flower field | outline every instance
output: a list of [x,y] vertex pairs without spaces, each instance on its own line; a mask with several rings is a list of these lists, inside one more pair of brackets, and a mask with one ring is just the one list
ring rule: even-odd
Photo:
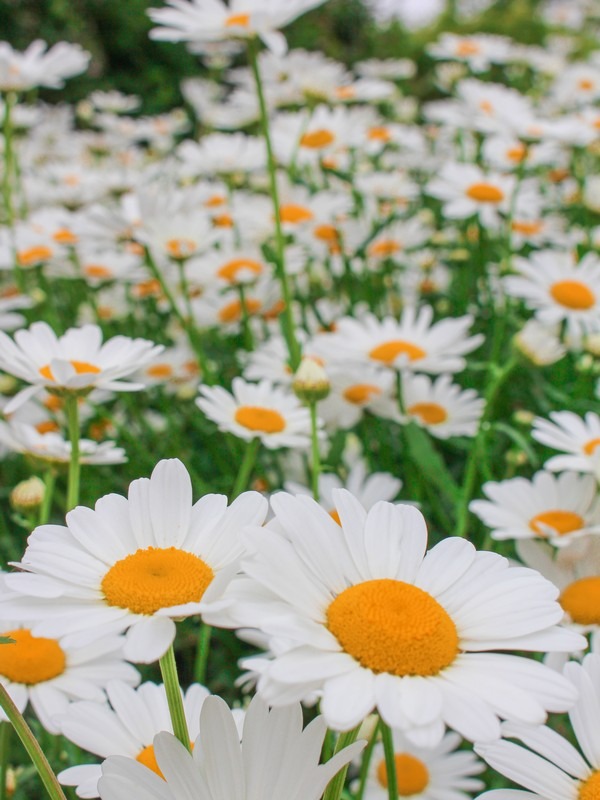
[[[198,74],[182,82],[183,107],[149,115],[148,97],[97,89],[73,105],[45,101],[95,68],[92,56],[80,43],[33,41],[24,51],[0,41],[0,568],[0,799],[213,800],[600,800],[600,48],[600,10],[594,0],[532,2],[540,41],[489,32],[487,3],[449,2],[435,26],[411,34],[424,43],[422,55],[362,59],[349,66],[318,52],[288,47],[285,28],[326,0],[167,0],[149,11],[151,40],[197,58]],[[377,10],[385,40],[389,2]]]

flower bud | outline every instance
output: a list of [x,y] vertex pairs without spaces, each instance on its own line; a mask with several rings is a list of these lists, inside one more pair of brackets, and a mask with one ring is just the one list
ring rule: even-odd
[[37,509],[43,502],[46,490],[45,483],[39,478],[35,476],[21,482],[14,487],[10,494],[10,503],[13,509],[22,513],[26,513]]
[[330,389],[330,383],[327,375],[320,361],[313,357],[303,357],[299,367],[294,376],[292,383],[293,390],[297,397],[304,402],[311,403],[321,400],[328,396]]

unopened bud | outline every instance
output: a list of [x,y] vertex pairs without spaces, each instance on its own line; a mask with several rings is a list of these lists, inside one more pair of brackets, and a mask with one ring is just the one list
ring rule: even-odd
[[35,476],[21,482],[14,487],[10,494],[10,502],[13,509],[19,512],[24,513],[37,509],[43,502],[46,490],[45,483],[39,478]]
[[520,409],[515,411],[513,415],[513,421],[517,424],[528,426],[532,424],[535,417],[534,413],[526,409]]
[[304,402],[312,403],[323,399],[327,397],[330,391],[330,383],[324,367],[318,360],[313,357],[303,357],[299,367],[294,376],[292,387],[297,397]]

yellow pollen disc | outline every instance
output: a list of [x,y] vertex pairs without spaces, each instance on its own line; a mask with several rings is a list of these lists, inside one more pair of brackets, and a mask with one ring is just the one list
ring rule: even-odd
[[307,133],[302,136],[300,140],[300,145],[307,148],[314,149],[319,149],[327,146],[333,143],[336,137],[332,132],[326,129],[319,129],[312,132]]
[[[85,374],[83,373],[97,374],[101,372],[101,369],[90,363],[73,360],[69,362],[72,366],[77,374]],[[49,380],[54,381],[55,379],[49,364],[47,364],[38,370],[40,375]]]
[[33,685],[47,681],[57,677],[65,671],[66,665],[66,655],[56,640],[42,637],[33,637],[29,629],[18,629],[1,634],[14,640],[15,644],[0,646],[0,674],[12,682]]
[[369,129],[367,133],[367,139],[374,141],[387,142],[391,141],[391,134],[388,128],[381,126],[376,126]]
[[209,208],[218,207],[226,203],[226,198],[221,195],[213,195],[205,202],[205,206]]
[[342,86],[335,89],[335,94],[338,99],[347,100],[353,99],[356,95],[356,88],[350,84],[346,86]]
[[248,270],[257,275],[261,273],[263,269],[263,266],[255,260],[247,258],[237,258],[229,261],[221,266],[217,272],[217,276],[232,283],[236,281],[238,273],[243,270]]
[[[425,764],[419,759],[408,753],[398,753],[394,755],[395,760],[398,795],[402,797],[407,797],[423,792],[429,783],[429,772]],[[387,789],[388,785],[387,773],[385,760],[382,760],[377,767],[377,777],[380,784]]]
[[367,403],[371,400],[373,396],[377,396],[381,394],[381,390],[378,386],[369,384],[356,384],[346,388],[343,393],[344,398],[349,402],[356,405],[362,405]]
[[564,610],[568,613],[573,622],[584,625],[600,625],[600,576],[592,576],[576,580],[564,589],[560,596],[559,601]]
[[584,91],[590,91],[594,89],[595,85],[594,81],[590,79],[581,79],[578,83],[578,88]]
[[330,517],[341,527],[341,520],[338,511],[335,509],[333,509],[328,512]]
[[385,240],[381,240],[373,244],[369,248],[369,255],[383,258],[390,257],[402,250],[402,244],[396,240],[390,239]]
[[241,13],[239,14],[235,14],[228,16],[225,22],[225,27],[248,27],[250,23],[250,13]]
[[71,231],[65,228],[56,230],[52,237],[54,241],[60,244],[73,244],[77,243],[78,239],[76,235]]
[[284,223],[297,224],[303,222],[307,222],[313,219],[314,215],[310,208],[296,204],[285,204],[280,207],[280,220]]
[[80,185],[80,177],[75,174],[69,174],[64,176],[63,183],[68,186],[74,187]]
[[[134,758],[145,767],[151,770],[161,778],[164,780],[164,776],[158,765],[154,750],[153,745],[148,745],[141,750],[139,754]],[[190,747],[192,751],[194,748],[194,743],[190,741]]]
[[378,345],[369,352],[369,357],[374,360],[388,364],[392,364],[399,356],[403,355],[407,356],[409,361],[420,360],[426,356],[426,352],[419,347],[409,342],[402,340],[391,340]]
[[421,403],[417,403],[407,408],[408,414],[419,417],[425,424],[433,425],[440,424],[446,421],[448,417],[446,410],[441,405],[434,403],[423,402]]
[[35,427],[39,434],[45,434],[51,432],[55,432],[60,430],[58,423],[52,420],[47,420],[37,424]]
[[467,40],[462,40],[457,44],[456,49],[456,55],[460,56],[465,57],[479,53],[481,48],[480,45],[475,42]]
[[541,232],[543,228],[543,221],[516,221],[516,220],[511,223],[512,230],[518,233],[522,233],[524,235],[534,235]]
[[529,526],[536,534],[545,536],[545,525],[556,531],[561,536],[579,530],[584,527],[585,523],[584,519],[579,515],[572,511],[558,510],[552,510],[538,514],[529,521]]
[[163,379],[167,379],[173,375],[173,369],[171,365],[167,363],[160,364],[156,364],[152,365],[146,369],[146,374],[152,378]]
[[456,627],[448,614],[430,594],[413,585],[390,579],[375,579],[349,587],[336,597],[326,610],[327,626],[345,651],[358,661],[362,666],[376,673],[387,672],[398,676],[411,675],[431,676],[438,673],[452,663],[459,651]]
[[527,152],[527,148],[523,144],[519,144],[507,150],[506,155],[508,159],[516,163],[519,163],[523,161],[525,157]]
[[491,102],[487,100],[482,100],[479,105],[480,109],[487,115],[494,115],[494,107]]
[[600,770],[596,770],[587,780],[581,783],[578,794],[578,800],[600,800]]
[[216,215],[212,220],[215,227],[234,227],[234,222],[232,216],[228,214]]
[[286,426],[285,418],[278,412],[274,410],[262,407],[254,406],[240,406],[236,411],[234,417],[235,421],[240,425],[252,431],[267,433],[278,433],[283,431]]
[[[242,318],[242,307],[240,299],[236,299],[222,307],[218,313],[219,320],[224,323],[235,322]],[[246,298],[245,301],[246,312],[251,315],[259,312],[262,306],[261,302],[259,300],[252,298]]]
[[25,267],[33,265],[50,259],[53,253],[51,248],[44,246],[36,246],[24,250],[18,251],[16,257],[19,265]]
[[123,608],[137,614],[151,615],[163,608],[199,601],[214,577],[213,570],[198,556],[175,547],[163,548],[148,547],[135,552],[118,561],[108,570],[101,583],[101,589],[108,605]]
[[89,264],[84,267],[84,272],[88,277],[95,278],[104,279],[109,279],[113,277],[113,273],[109,268],[102,265],[94,264]]
[[489,203],[500,203],[504,198],[504,194],[501,189],[491,184],[483,182],[471,184],[467,189],[466,193],[468,197],[478,202]]
[[338,230],[332,225],[324,224],[317,226],[314,230],[314,237],[331,245],[335,245],[339,244],[340,235]]
[[600,438],[596,438],[587,442],[583,447],[583,452],[587,455],[593,455],[598,447],[600,446]]
[[167,241],[165,246],[168,253],[173,258],[178,259],[187,258],[195,252],[197,245],[195,241],[188,238],[175,238]]
[[574,310],[586,310],[594,306],[596,302],[596,298],[594,294],[587,285],[575,280],[563,280],[555,283],[551,286],[550,293],[553,299],[561,305]]

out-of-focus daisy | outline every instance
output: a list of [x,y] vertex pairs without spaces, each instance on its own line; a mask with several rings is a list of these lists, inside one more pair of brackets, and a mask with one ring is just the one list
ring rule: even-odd
[[515,336],[513,341],[515,345],[527,359],[537,366],[547,366],[555,363],[565,356],[567,349],[561,342],[558,335],[558,325],[550,326],[543,324],[534,318],[529,320]]
[[334,430],[351,428],[368,412],[386,419],[399,419],[398,405],[395,396],[395,382],[393,373],[372,367],[334,368],[329,372],[331,387],[330,395],[319,403],[318,410],[327,427]]
[[406,372],[402,379],[403,404],[408,417],[429,431],[433,437],[444,439],[454,436],[472,436],[476,434],[480,418],[484,408],[484,400],[477,395],[476,391],[471,389],[463,390],[457,384],[453,384],[451,376],[442,374],[434,382],[426,375],[416,375]]
[[218,424],[220,430],[228,432],[247,441],[258,438],[265,447],[272,449],[283,447],[308,447],[310,443],[310,413],[295,396],[265,380],[255,384],[248,383],[238,376],[233,380],[231,393],[219,386],[200,386],[200,396],[195,402],[207,417]]
[[64,393],[88,393],[93,387],[114,391],[133,391],[143,389],[144,385],[120,380],[128,376],[162,350],[162,346],[141,338],[133,339],[123,336],[117,336],[102,343],[102,329],[96,325],[85,325],[80,328],[71,328],[59,338],[46,322],[35,322],[30,328],[17,331],[14,336],[14,341],[0,330],[0,369],[31,384],[16,395],[4,410],[8,414],[45,388]]
[[475,500],[469,505],[470,510],[492,529],[492,538],[499,540],[541,537],[549,539],[554,546],[567,546],[576,537],[591,533],[600,533],[600,500],[597,496],[596,482],[591,475],[581,475],[571,472],[565,472],[558,476],[540,470],[534,476],[532,481],[519,477],[499,482],[487,482],[482,488],[489,500]]
[[500,214],[506,214],[509,209],[514,188],[514,179],[511,175],[487,174],[474,164],[456,163],[444,164],[437,176],[430,181],[426,188],[427,193],[441,200],[444,204],[444,215],[451,219],[462,219],[477,215],[484,227],[497,228],[500,221]]
[[[473,792],[484,788],[485,783],[473,777],[483,771],[485,767],[471,751],[456,751],[462,739],[457,733],[447,733],[439,744],[432,748],[416,747],[401,731],[392,730],[398,794],[401,798],[409,797],[413,800],[469,800]],[[373,750],[365,791],[366,800],[385,800],[388,796],[388,779],[382,743],[378,743]]]
[[[69,463],[71,458],[71,444],[60,432],[50,429],[40,431],[38,427],[22,422],[12,420],[7,422],[0,421],[0,443],[12,451],[43,462],[45,466]],[[87,439],[79,439],[79,459],[81,464],[96,465],[111,465],[123,463],[127,460],[125,450],[117,445],[112,441],[107,441],[100,443]]]
[[225,496],[208,494],[192,505],[192,490],[190,476],[180,460],[159,461],[150,479],[137,479],[129,485],[128,499],[112,493],[97,502],[94,510],[79,506],[67,514],[67,527],[56,525],[39,526],[30,536],[27,549],[19,566],[24,572],[7,576],[8,585],[21,596],[11,599],[11,605],[21,618],[43,620],[32,629],[73,634],[72,641],[90,641],[105,632],[127,631],[123,653],[132,661],[149,662],[161,658],[175,637],[175,619],[206,613],[210,604],[221,598],[227,585],[237,570],[242,548],[239,536],[241,526],[251,520],[260,523],[266,515],[266,500],[256,493],[244,493],[228,508]]
[[281,493],[271,499],[275,520],[263,528],[246,528],[245,540],[250,554],[243,562],[246,575],[231,588],[236,601],[228,611],[238,627],[255,627],[269,635],[289,639],[287,651],[275,657],[259,678],[258,690],[269,703],[285,704],[319,690],[321,709],[330,728],[349,731],[375,708],[387,724],[400,729],[420,746],[434,746],[442,739],[445,723],[469,739],[492,740],[499,735],[498,716],[534,724],[544,719],[546,710],[569,707],[575,697],[571,686],[556,673],[529,659],[484,650],[560,650],[581,646],[585,639],[556,627],[563,614],[555,599],[559,591],[534,571],[509,567],[505,558],[489,552],[476,552],[471,544],[460,538],[445,539],[425,555],[427,535],[425,520],[415,507],[379,502],[368,512],[344,489],[333,494],[341,526],[312,498]]
[[568,337],[576,344],[583,336],[600,330],[600,261],[595,254],[589,253],[576,263],[571,254],[547,250],[533,253],[527,259],[515,258],[513,263],[517,274],[503,278],[503,285],[507,294],[524,300],[527,306],[535,311],[537,319],[548,327],[565,321]]
[[211,695],[204,702],[200,716],[200,732],[191,754],[169,733],[162,732],[153,740],[157,762],[167,784],[132,760],[114,757],[103,763],[99,787],[102,800],[119,800],[126,794],[144,800],[175,798],[182,800],[250,800],[254,798],[287,798],[291,800],[319,800],[332,777],[364,748],[364,742],[357,742],[341,750],[324,764],[319,764],[321,750],[327,727],[322,717],[316,718],[302,731],[302,710],[299,703],[271,710],[256,696],[246,712],[241,742],[232,713],[222,699]]
[[[83,749],[103,759],[116,755],[132,758],[160,775],[153,748],[154,737],[161,731],[172,732],[172,724],[164,686],[146,682],[135,689],[120,681],[110,681],[105,688],[110,704],[85,701],[71,703],[67,709],[56,718],[56,724],[62,735]],[[83,764],[63,770],[58,776],[60,782],[64,785],[77,787],[76,793],[79,798],[98,798],[98,781],[102,775],[101,764]],[[208,690],[199,684],[193,684],[184,692],[183,703],[186,720],[192,743],[198,737],[200,713],[204,701],[209,695]]]
[[592,412],[587,412],[584,418],[572,412],[566,411],[550,412],[550,421],[537,416],[533,422],[532,437],[538,441],[553,449],[562,451],[568,455],[553,456],[544,465],[546,469],[558,472],[565,470],[571,470],[581,472],[590,472],[599,477],[600,473],[600,416]]
[[503,64],[508,60],[511,50],[512,43],[510,38],[483,34],[471,35],[462,35],[446,32],[440,36],[438,41],[428,46],[427,51],[433,58],[458,60],[465,62],[473,72],[482,72],[490,68],[493,63]]
[[0,42],[0,90],[5,92],[16,91],[26,91],[35,87],[62,88],[65,80],[84,71],[88,65],[91,55],[78,44],[60,42],[49,48],[43,40],[34,40],[24,52],[15,51],[7,41]]

